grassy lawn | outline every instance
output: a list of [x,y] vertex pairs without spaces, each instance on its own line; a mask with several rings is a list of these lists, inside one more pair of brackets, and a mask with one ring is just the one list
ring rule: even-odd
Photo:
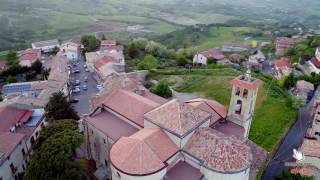
[[[283,95],[277,94],[272,88],[267,94],[268,88],[266,82],[260,90],[256,104],[256,108],[249,138],[250,139],[268,151],[271,152],[285,134],[295,119],[296,111],[287,106],[287,99]],[[189,75],[171,75],[167,73],[159,75],[153,75],[150,77],[157,79],[162,79],[164,78],[170,80],[174,87],[177,91],[193,93],[194,92],[200,93],[202,95],[207,98],[216,100],[225,105],[225,106],[229,106],[232,85],[228,82],[241,73],[228,69],[217,69],[210,73],[204,74],[192,73]],[[180,79],[179,83],[176,79]]]
[[206,37],[201,38],[201,42],[200,45],[195,46],[194,48],[198,50],[202,50],[210,48],[217,47],[222,45],[226,42],[240,42],[244,40],[245,36],[241,35],[241,33],[249,32],[253,32],[257,30],[256,29],[248,27],[212,27],[210,30],[209,35]]
[[0,52],[0,60],[6,60],[6,58],[8,51],[4,51]]

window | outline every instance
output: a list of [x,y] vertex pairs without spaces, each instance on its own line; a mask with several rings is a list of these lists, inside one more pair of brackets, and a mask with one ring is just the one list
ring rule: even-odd
[[35,142],[35,140],[33,136],[32,136],[30,140],[31,145],[33,145]]
[[10,154],[7,158],[7,160],[10,160]]
[[93,134],[93,130],[91,130],[91,134]]
[[23,172],[25,170],[25,166],[23,165],[22,164]]
[[244,89],[243,93],[243,97],[246,98],[248,97],[248,90],[246,89]]
[[39,133],[38,130],[35,134],[37,138],[39,134]]
[[236,94],[238,97],[240,94],[240,89],[241,88],[237,87]]
[[104,144],[106,144],[106,140],[104,138],[103,140]]
[[108,167],[108,161],[106,159],[105,162],[106,167]]
[[242,101],[240,100],[238,100],[236,106],[235,114],[236,114],[240,115],[242,110]]
[[14,174],[15,174],[17,169],[16,169],[12,163],[10,165],[11,172]]
[[23,157],[26,155],[25,151],[26,150],[22,149],[22,153]]

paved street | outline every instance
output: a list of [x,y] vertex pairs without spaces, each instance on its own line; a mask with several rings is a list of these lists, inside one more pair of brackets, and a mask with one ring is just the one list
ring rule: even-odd
[[277,153],[269,163],[266,170],[265,174],[262,179],[265,180],[270,180],[274,179],[274,177],[281,174],[285,167],[284,168],[284,163],[287,162],[293,161],[292,154],[293,156],[293,149],[298,149],[298,148],[302,142],[310,122],[311,122],[310,111],[314,102],[315,98],[319,95],[319,88],[315,93],[314,97],[307,106],[304,107],[300,109],[298,118],[294,125],[293,126],[289,131],[279,148]]
[[[73,104],[80,117],[82,115],[90,113],[89,102],[90,97],[95,95],[98,91],[96,87],[97,83],[95,79],[93,78],[93,74],[90,72],[85,72],[85,67],[84,69],[85,62],[82,57],[77,61],[76,66],[71,67],[74,70],[80,70],[80,73],[73,73],[72,75],[72,79],[73,81],[78,80],[80,80],[80,86],[81,92],[77,93],[73,93],[72,97],[70,98],[75,98],[79,99],[79,102]],[[87,85],[88,90],[83,90],[83,85]],[[86,77],[88,78],[88,82],[85,82],[84,79]]]

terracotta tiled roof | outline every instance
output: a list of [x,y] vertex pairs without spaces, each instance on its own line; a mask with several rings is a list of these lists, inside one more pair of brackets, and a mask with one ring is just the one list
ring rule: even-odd
[[160,105],[159,104],[135,93],[133,92],[128,91],[124,90],[116,90],[115,92],[111,94],[104,100],[103,105],[120,114],[133,122],[141,127],[145,127],[144,126],[143,114],[144,114],[153,109]]
[[118,43],[114,40],[102,40],[101,42],[101,46],[110,46],[115,45]]
[[198,53],[201,54],[207,58],[211,57],[218,60],[224,59],[225,57],[221,51],[219,50],[221,49],[215,48],[212,49]]
[[215,130],[208,128],[198,128],[186,145],[183,151],[185,151],[201,161],[202,161],[204,166],[215,171],[226,173],[230,173],[242,171],[250,167],[252,160],[252,153],[250,148],[244,140],[240,140],[232,136],[227,136]]
[[306,139],[304,139],[302,144],[300,148],[300,152],[301,150],[305,156],[320,157],[320,150],[319,152],[320,146],[320,141],[316,140]]
[[33,111],[18,109],[16,108],[6,107],[0,109],[0,132],[9,132],[11,127],[15,126],[16,123],[21,122],[21,123],[27,121],[32,115]]
[[305,176],[312,177],[310,176],[317,177],[316,179],[318,179],[320,174],[320,170],[317,167],[309,165],[307,165],[300,167],[296,167],[290,170],[291,173],[294,174],[300,174],[301,176]]
[[98,69],[99,69],[106,64],[113,61],[115,59],[113,57],[109,56],[105,56],[95,62],[94,65],[95,68]]
[[118,117],[105,110],[102,111],[97,114],[94,114],[89,117],[84,118],[86,122],[87,122],[96,128],[109,137],[114,141],[115,141],[124,136],[129,136],[133,134],[139,130]]
[[218,121],[218,120],[225,119],[227,115],[227,110],[225,106],[217,102],[218,101],[203,99],[199,98],[197,99],[193,99],[186,102],[186,103],[198,108],[204,111],[208,112],[212,114],[211,123],[209,124],[212,124]]
[[316,67],[319,69],[320,69],[320,61],[318,60],[316,59],[318,58],[312,58],[311,63]]
[[242,74],[241,76],[240,76],[236,78],[231,81],[231,84],[253,90],[257,89],[262,85],[262,81],[258,79],[251,79],[250,81],[244,80],[243,81],[244,77]]
[[34,49],[28,49],[23,52],[22,53],[19,59],[21,61],[34,61],[41,58],[41,54],[40,50]]
[[185,136],[191,130],[197,127],[203,123],[211,118],[211,114],[207,112],[201,110],[185,103],[180,103],[175,100],[173,100],[145,114],[146,119],[159,126],[181,137]]
[[240,54],[234,53],[235,54],[231,54],[229,57],[230,60],[234,62],[237,62],[245,58],[244,56]]
[[286,37],[278,37],[277,40],[277,44],[284,45],[294,45],[294,43],[295,43],[293,39]]
[[3,69],[7,68],[7,66],[5,62],[5,60],[0,59],[0,70]]
[[278,60],[275,61],[275,66],[278,68],[285,68],[283,67],[292,68],[293,67],[292,64],[291,64],[289,59],[285,57],[283,58],[282,58]]
[[166,167],[165,161],[167,160],[178,151],[178,148],[166,134],[160,129],[156,128],[157,129],[143,129],[129,137],[123,137],[118,140],[113,146],[110,152],[110,157],[113,165],[119,170],[127,174],[134,175],[142,175],[155,173],[165,167]]
[[24,137],[25,135],[17,133],[10,133],[8,132],[4,133],[0,132],[0,158],[2,155],[7,156],[15,149],[15,148],[21,141]]

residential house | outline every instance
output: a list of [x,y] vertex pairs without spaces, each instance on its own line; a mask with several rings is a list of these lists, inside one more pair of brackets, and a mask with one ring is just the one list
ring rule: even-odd
[[299,149],[299,151],[303,153],[304,159],[300,162],[299,163],[303,165],[311,165],[317,168],[318,169],[320,169],[320,150],[319,152],[320,145],[320,141],[318,140],[313,139],[309,139],[305,138],[302,143]]
[[296,42],[292,39],[287,37],[278,37],[276,40],[276,54],[279,55],[284,55],[290,47],[292,47],[295,43]]
[[316,73],[319,74],[320,72],[320,48],[317,48],[315,53],[315,57],[311,59],[312,60],[308,62],[311,68],[311,71]]
[[262,51],[258,50],[254,53],[255,54],[250,55],[248,61],[250,63],[256,64],[261,63],[267,60],[266,59],[266,58]]
[[241,52],[248,51],[250,50],[250,46],[245,44],[240,43],[228,42],[226,43],[224,43],[221,50],[223,51],[221,52]]
[[31,66],[36,60],[40,60],[41,58],[41,51],[37,49],[27,49],[23,51],[19,56],[19,64],[22,66],[26,66],[31,67]]
[[0,59],[0,73],[6,70],[8,67],[5,62],[5,60]]
[[284,78],[282,77],[289,76],[291,72],[292,74],[293,69],[293,65],[291,64],[289,59],[285,57],[282,58],[275,61],[275,66],[276,78],[279,79]]
[[102,42],[101,40],[100,50],[98,51],[103,52],[105,51],[110,52],[117,52],[121,54],[123,54],[124,47],[121,45],[117,45],[117,42],[114,40],[103,40]]
[[298,82],[297,80],[296,86],[293,90],[293,92],[292,90],[293,95],[301,97],[305,100],[306,103],[307,101],[307,100],[311,99],[311,98],[313,95],[314,89],[314,85],[311,83],[303,80],[299,80]]
[[6,93],[5,99],[4,99],[3,103],[0,103],[0,107],[8,105],[14,106],[20,108],[42,108],[46,106],[49,101],[49,97],[54,93],[59,92],[63,92],[67,96],[69,96],[71,92],[70,79],[69,79],[71,71],[68,68],[68,62],[65,56],[61,55],[59,52],[52,60],[51,70],[47,81],[40,81],[26,83],[10,84],[8,86],[4,86],[3,89]]
[[17,179],[19,174],[23,172],[25,169],[29,160],[29,156],[32,149],[32,145],[38,137],[41,129],[45,127],[44,114],[44,109],[20,109],[11,107],[7,106],[9,107],[0,108],[0,118],[1,116],[0,132],[0,179],[6,180],[10,180]]
[[62,54],[66,56],[68,58],[66,59],[73,60],[78,59],[80,55],[81,51],[81,44],[76,43],[69,41],[70,42],[66,42],[62,44],[60,48],[62,52]]
[[60,47],[58,40],[54,39],[52,40],[43,41],[35,42],[31,44],[33,49],[35,49],[39,50],[43,53],[48,53],[54,50],[54,48]]
[[[180,102],[176,100],[167,101],[159,97],[155,98],[156,95],[150,96],[148,90],[130,89],[129,81],[125,89],[112,89],[107,96],[103,96],[102,101],[92,113],[83,119],[85,139],[88,154],[88,158],[96,161],[99,172],[104,171],[98,179],[108,178],[117,179],[207,179],[245,179],[254,178],[266,157],[266,152],[247,139],[248,132],[250,127],[256,97],[261,81],[253,78],[249,74],[238,77],[232,81],[234,88],[228,113],[224,106],[215,101],[200,99],[196,99],[185,102]],[[118,85],[126,83],[123,81]]]
[[219,48],[214,48],[212,49],[198,53],[194,56],[193,60],[193,64],[202,64],[207,65],[207,62],[208,58],[212,58],[217,61],[220,61],[226,59],[226,58],[223,54]]
[[229,55],[229,58],[231,62],[238,63],[244,60],[245,60],[245,56],[241,54],[236,53],[232,53],[234,54]]

